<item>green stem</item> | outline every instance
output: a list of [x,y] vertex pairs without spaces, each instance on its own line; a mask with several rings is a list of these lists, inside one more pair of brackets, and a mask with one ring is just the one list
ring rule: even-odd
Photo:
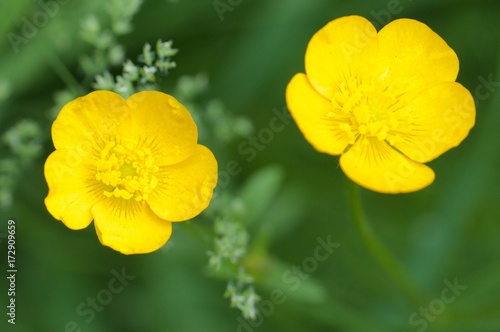
[[421,292],[416,286],[411,279],[404,268],[400,264],[391,253],[383,244],[376,235],[368,222],[363,210],[359,188],[354,182],[348,180],[348,194],[354,223],[366,246],[374,257],[393,281],[415,306],[419,306],[425,302]]

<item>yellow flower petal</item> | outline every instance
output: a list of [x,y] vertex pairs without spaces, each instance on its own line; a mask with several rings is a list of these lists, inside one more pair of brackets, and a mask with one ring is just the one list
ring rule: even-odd
[[428,87],[432,83],[448,81],[455,81],[459,70],[459,62],[456,54],[443,39],[423,23],[410,19],[399,19],[390,23],[380,30],[378,37],[378,49],[374,71],[374,76],[384,82],[389,82],[392,90],[396,92],[409,93],[410,91]]
[[103,188],[97,185],[90,157],[85,154],[80,154],[76,151],[67,149],[60,149],[53,152],[46,161],[44,170],[49,189],[49,193],[45,200],[45,204],[48,210],[54,218],[60,220],[68,227],[72,229],[82,229],[88,226],[91,222],[93,218],[90,212],[91,207],[99,201]]
[[198,144],[191,157],[180,163],[169,166],[161,167],[157,175],[158,183],[154,191],[147,200],[148,204],[156,215],[163,219],[174,221],[183,221],[194,217],[207,207],[210,201],[217,182],[217,162],[211,151],[207,148]]
[[197,128],[191,116],[184,106],[179,103],[175,98],[167,94],[155,91],[144,91],[135,94],[128,98],[126,102],[131,111],[130,116],[123,120],[120,130],[120,135],[124,137],[137,137],[143,142],[143,146],[150,148],[155,160],[158,165],[172,165],[188,158],[193,152],[197,144]]
[[419,95],[404,108],[408,115],[408,133],[402,135],[405,139],[393,144],[396,148],[410,158],[418,162],[427,162],[437,157],[448,150],[459,145],[465,139],[475,122],[475,107],[473,98],[468,90],[458,83],[454,82],[445,82],[433,85]]
[[345,79],[351,77],[356,77],[361,78],[373,68],[373,64],[376,56],[377,42],[377,32],[374,26],[365,18],[358,16],[348,16],[333,20],[315,34],[310,41],[307,48],[305,58],[305,66],[307,75],[313,87],[324,96],[331,100],[335,97],[336,94],[341,93],[341,89],[345,84]]
[[139,202],[111,197],[103,200],[92,208],[92,213],[94,216],[94,222],[97,234],[101,243],[124,254],[135,254],[148,253],[156,250],[163,246],[168,240],[172,232],[172,226],[170,222],[158,218],[150,209],[145,202]]
[[62,109],[53,124],[52,129],[52,139],[56,149],[67,148],[74,148],[83,151],[91,152],[101,142],[105,141],[114,136],[121,119],[129,110],[124,99],[118,94],[107,91],[95,91],[68,103]]
[[345,174],[352,180],[358,184],[368,189],[383,193],[405,193],[419,190],[427,186],[433,182],[435,176],[433,171],[425,165],[411,160],[392,148],[384,142],[381,142],[375,138],[360,140],[345,153],[340,157],[340,165]]
[[316,150],[334,155],[341,154],[349,143],[349,138],[344,130],[340,129],[342,125],[349,121],[349,117],[340,113],[333,108],[331,103],[311,86],[305,74],[296,74],[287,86],[286,93],[287,105],[293,117],[301,131],[309,142]]

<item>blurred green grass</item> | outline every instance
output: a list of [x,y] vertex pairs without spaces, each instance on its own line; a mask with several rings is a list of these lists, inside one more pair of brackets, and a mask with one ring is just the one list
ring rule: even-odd
[[[24,174],[15,194],[14,206],[1,214],[4,220],[15,219],[17,227],[17,325],[7,326],[4,314],[1,331],[64,331],[68,321],[75,321],[83,331],[246,331],[238,320],[239,312],[230,308],[223,296],[225,282],[206,276],[208,244],[191,235],[182,225],[174,224],[174,234],[164,250],[145,256],[123,256],[99,244],[92,225],[84,231],[70,231],[46,212],[43,202],[47,190],[43,175],[43,160],[52,150],[51,143],[46,141],[44,154]],[[345,180],[336,158],[318,153],[304,140],[294,123],[290,123],[249,163],[234,145],[227,149],[228,159],[237,160],[244,171],[230,183],[237,186],[267,165],[279,164],[284,177],[274,196],[268,198],[257,222],[249,226],[253,239],[261,239],[254,254],[259,260],[255,268],[260,294],[268,300],[273,289],[281,288],[287,297],[260,326],[249,329],[260,331],[417,331],[419,326],[409,324],[409,316],[420,309],[408,304],[366,250],[351,223],[345,191]],[[483,100],[477,99],[477,124],[463,144],[430,163],[438,176],[432,186],[417,193],[393,196],[362,191],[367,213],[375,230],[432,300],[440,297],[444,280],[457,279],[468,288],[427,327],[426,331],[500,331],[500,254],[498,246],[500,211],[498,206],[500,153],[496,143],[500,116],[500,93],[496,90]],[[134,57],[145,42],[173,39],[180,52],[176,57],[178,67],[163,81],[165,92],[171,90],[179,76],[205,72],[210,78],[210,96],[220,98],[232,112],[248,116],[255,124],[256,131],[269,125],[273,110],[285,107],[284,88],[293,74],[303,70],[304,50],[312,34],[333,18],[357,13],[377,22],[375,14],[387,9],[389,1],[308,1],[304,0],[242,1],[220,19],[211,1],[151,1],[146,2],[134,20],[135,31],[119,40],[125,45],[127,56]],[[11,1],[1,6],[0,77],[10,82],[13,95],[0,106],[0,129],[2,133],[22,118],[32,118],[42,123],[53,102],[53,93],[66,85],[57,68],[60,60],[79,80],[78,56],[89,49],[78,35],[80,21],[86,13],[101,13],[104,1],[69,2],[16,54],[6,37],[9,32],[19,33],[23,16],[29,17],[40,8],[36,1]],[[400,0],[401,12],[389,18],[410,17],[424,22],[441,35],[458,54],[461,64],[459,81],[474,94],[483,77],[499,81],[500,2],[496,1]],[[317,244],[316,238],[329,236],[342,245],[295,291],[282,280],[283,273],[312,255]],[[76,312],[78,305],[107,286],[113,271],[123,269],[137,277],[88,323]],[[1,304],[7,304],[6,293],[2,290]],[[6,259],[2,256],[1,267],[4,274]],[[256,187],[253,199],[261,197]],[[220,168],[224,167],[227,160],[220,160]]]

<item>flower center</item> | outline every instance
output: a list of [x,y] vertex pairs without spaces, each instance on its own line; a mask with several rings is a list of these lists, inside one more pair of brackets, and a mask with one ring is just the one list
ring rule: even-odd
[[102,182],[105,186],[104,195],[107,197],[116,197],[125,199],[129,199],[133,198],[137,201],[147,200],[150,193],[156,186],[158,181],[155,175],[160,168],[154,164],[155,160],[149,148],[138,148],[136,142],[119,143],[113,140],[107,142],[100,154],[100,158],[97,162],[97,168],[96,179]]
[[398,101],[398,97],[387,89],[366,84],[361,84],[353,80],[344,83],[339,92],[332,101],[332,103],[336,109],[340,109],[342,114],[346,116],[345,121],[339,127],[346,132],[352,145],[361,136],[371,138],[375,138],[381,141],[388,140],[391,144],[402,139],[399,130],[401,127],[401,115],[398,111],[400,108]]

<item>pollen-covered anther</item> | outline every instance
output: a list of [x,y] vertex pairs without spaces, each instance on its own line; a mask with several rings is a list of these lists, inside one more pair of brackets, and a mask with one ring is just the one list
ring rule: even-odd
[[[351,82],[348,90],[345,90],[346,96],[342,106],[343,113],[349,117],[349,121],[340,125],[340,129],[344,131],[349,139],[351,144],[361,136],[367,138],[375,138],[380,141],[393,140],[393,141],[398,139],[392,136],[396,136],[401,122],[397,119],[398,115],[398,107],[394,96],[383,89],[372,86],[368,84],[361,84],[357,85]],[[336,104],[340,104],[337,99]]]
[[105,146],[100,155],[101,159],[96,162],[96,179],[102,182],[105,187],[103,194],[107,197],[111,197],[122,198],[128,200],[133,198],[137,201],[142,201],[147,199],[152,190],[156,187],[158,180],[155,174],[160,168],[155,165],[155,161],[151,153],[150,149],[135,147],[138,145],[129,143],[125,144],[120,144],[110,140]]

